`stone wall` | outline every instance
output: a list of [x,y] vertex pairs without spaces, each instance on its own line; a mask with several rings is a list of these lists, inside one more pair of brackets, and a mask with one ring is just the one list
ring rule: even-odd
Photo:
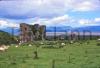
[[23,23],[21,23],[20,26],[20,39],[21,43],[32,41],[37,40],[44,40],[45,39],[46,31],[46,26],[45,25],[41,25],[37,24],[31,25]]

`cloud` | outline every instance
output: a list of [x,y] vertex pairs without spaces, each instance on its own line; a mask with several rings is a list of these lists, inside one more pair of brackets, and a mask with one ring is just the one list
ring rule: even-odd
[[[90,26],[99,25],[100,23],[98,23],[100,20],[100,18],[88,19],[83,19],[85,18],[81,19],[77,19],[70,16],[66,14],[66,15],[59,16],[51,18],[41,18],[37,17],[29,19],[22,20],[18,20],[6,19],[1,19],[0,22],[0,29],[10,27],[17,27],[18,28],[20,23],[26,23],[31,24],[34,25],[32,24],[37,24],[49,26],[66,26],[77,27],[86,26]],[[17,23],[18,21],[19,23]]]
[[36,20],[32,23],[30,24],[39,24],[49,26],[63,26],[61,25],[66,26],[67,26],[68,23],[70,23],[70,19],[72,18],[67,15],[65,15],[61,16],[55,17],[51,19],[43,18],[35,18],[38,20]]
[[11,23],[4,20],[0,20],[0,29],[1,29],[9,27],[14,27],[18,28],[19,26],[19,24],[15,23]]
[[95,18],[95,22],[99,22],[100,24],[100,18]]
[[91,26],[100,25],[100,23],[97,22],[100,22],[100,18],[95,18],[93,19],[79,19],[78,22],[80,25],[81,26]]
[[1,1],[0,4],[0,16],[3,17],[10,18],[19,19],[23,18],[22,19],[28,18],[39,17],[45,18],[50,17],[52,18],[58,16],[64,15],[68,12],[71,11],[75,11],[73,10],[78,11],[88,11],[97,10],[100,8],[97,6],[100,6],[98,3],[98,2],[100,3],[98,0],[83,0],[85,1],[81,0],[17,0],[19,1],[15,0],[13,1]]
[[76,8],[75,6],[74,11],[89,11],[98,10],[100,7],[99,3],[100,3],[98,0],[92,1],[94,0],[89,1],[91,0],[85,0],[81,2],[76,4]]
[[[45,17],[50,16],[50,17],[54,15],[55,15],[55,16],[64,14],[66,11],[64,2],[60,1],[62,0],[55,1],[57,0],[25,0],[21,1],[7,1],[9,2],[5,1],[0,2],[0,11],[1,9],[3,14],[0,14],[6,17],[8,17],[8,16],[12,18],[14,17],[18,18],[22,17],[22,18],[26,17],[27,18],[39,16],[40,17]],[[3,13],[4,12],[6,13]],[[17,16],[19,17],[16,17]]]
[[68,15],[66,15],[62,16],[56,17],[50,20],[50,22],[57,23],[57,24],[62,23],[63,25],[63,22],[68,22],[70,18]]
[[84,25],[92,23],[91,22],[91,21],[84,19],[80,19],[79,22],[80,25]]

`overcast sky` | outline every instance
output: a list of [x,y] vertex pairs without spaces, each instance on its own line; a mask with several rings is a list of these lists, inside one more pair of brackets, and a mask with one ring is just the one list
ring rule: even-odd
[[0,1],[0,29],[15,26],[13,27],[18,27],[19,25],[19,23],[24,23],[33,24],[37,23],[42,25],[53,26],[65,26],[78,27],[89,26],[100,25],[100,0],[4,0]]

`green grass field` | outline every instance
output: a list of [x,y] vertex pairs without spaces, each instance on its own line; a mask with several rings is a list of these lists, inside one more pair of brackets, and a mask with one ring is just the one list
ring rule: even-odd
[[[50,44],[46,44],[50,42],[45,42],[47,43],[41,45],[38,43],[40,42],[34,42],[36,43],[32,45],[34,46],[30,46],[25,45],[23,46],[19,46],[17,49],[15,46],[11,46],[6,52],[0,52],[0,68],[100,68],[100,46],[97,46],[98,41],[94,41],[94,40],[88,42],[84,41],[83,42],[79,44],[78,42],[71,44],[70,44],[66,42],[66,44],[63,48],[59,48],[56,46],[60,46],[60,42],[51,44],[55,47],[46,47],[52,43],[51,41]],[[34,59],[34,51],[36,51],[37,50],[39,59]],[[34,45],[39,45],[38,47],[37,47]]]

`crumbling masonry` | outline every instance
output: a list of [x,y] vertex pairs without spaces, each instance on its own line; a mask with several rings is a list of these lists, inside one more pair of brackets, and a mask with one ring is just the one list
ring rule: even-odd
[[21,23],[20,26],[20,41],[21,43],[28,42],[36,40],[44,40],[46,35],[46,26],[45,25],[41,25],[37,24],[31,25],[23,23]]

